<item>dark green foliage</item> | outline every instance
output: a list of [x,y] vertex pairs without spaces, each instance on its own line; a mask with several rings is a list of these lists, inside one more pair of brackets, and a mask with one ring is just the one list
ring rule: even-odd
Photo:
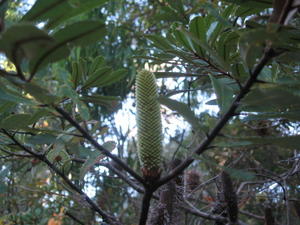
[[[32,7],[28,1],[20,0],[11,1],[5,0],[0,3],[0,139],[0,224],[41,225],[57,220],[63,224],[138,224],[141,207],[149,218],[148,222],[167,224],[202,224],[206,225],[234,223],[238,220],[247,224],[297,224],[299,220],[299,148],[300,144],[299,127],[300,113],[299,88],[300,84],[299,69],[300,25],[299,14],[292,14],[292,1],[250,0],[201,1],[187,0],[134,1],[98,0],[37,0]],[[158,188],[151,198],[153,211],[147,212],[147,204],[141,205],[145,188],[151,192],[167,175],[177,172],[171,181]],[[178,163],[170,169],[168,163],[179,157],[184,164]],[[136,72],[145,69],[154,73],[142,72],[137,76]],[[135,106],[134,97],[142,101]],[[258,75],[255,79],[248,81],[254,75]],[[138,133],[135,121],[137,115]],[[203,143],[209,143],[202,149]]]

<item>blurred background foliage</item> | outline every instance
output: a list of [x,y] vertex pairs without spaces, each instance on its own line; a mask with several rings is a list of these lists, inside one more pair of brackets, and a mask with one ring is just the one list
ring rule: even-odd
[[[134,92],[135,73],[139,70],[145,68],[154,72],[158,81],[164,126],[164,154],[165,170],[172,159],[188,157],[228,108],[248,77],[249,73],[262,55],[267,40],[281,54],[270,62],[263,70],[258,81],[239,107],[238,112],[216,138],[210,149],[200,156],[186,172],[184,189],[186,201],[198,209],[212,214],[221,201],[218,196],[220,192],[219,173],[224,170],[230,174],[238,197],[239,219],[247,224],[262,224],[270,208],[276,224],[300,224],[299,170],[299,151],[300,141],[299,130],[300,110],[299,83],[299,51],[300,25],[298,12],[287,26],[277,29],[276,24],[268,24],[272,9],[272,1],[236,1],[145,0],[135,1],[95,0],[87,2],[82,0],[57,1],[57,7],[51,8],[46,1],[4,1],[0,3],[1,33],[0,120],[0,127],[12,133],[21,142],[39,152],[47,153],[47,158],[56,165],[76,184],[90,195],[101,208],[114,214],[125,224],[137,224],[142,196],[106,167],[111,164],[110,160],[95,151],[79,132],[47,105],[59,104],[103,145],[127,163],[133,170],[140,171],[136,151],[136,138]],[[0,133],[0,224],[34,225],[39,224],[99,224],[101,219],[70,187],[44,164],[27,154],[3,133]],[[215,222],[184,212],[184,224],[214,224]],[[33,41],[36,36],[44,38]],[[223,211],[215,213],[225,216]],[[20,79],[31,81],[22,83]]]

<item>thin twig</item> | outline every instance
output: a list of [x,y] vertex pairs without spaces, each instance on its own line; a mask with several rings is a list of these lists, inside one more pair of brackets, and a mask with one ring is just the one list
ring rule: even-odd
[[212,220],[220,222],[225,222],[225,224],[228,220],[227,218],[220,216],[214,215],[204,212],[201,211],[193,206],[189,201],[185,200],[186,205],[182,205],[181,208],[185,210],[187,212],[196,216],[210,220]]
[[265,219],[264,216],[260,216],[249,212],[247,211],[242,210],[240,209],[239,211],[240,213],[253,218],[260,220],[264,220]]
[[15,144],[21,148],[26,152],[33,155],[33,156],[47,164],[50,169],[56,173],[59,177],[63,179],[66,184],[73,190],[82,196],[84,199],[90,206],[93,210],[99,213],[99,214],[103,219],[103,220],[112,225],[121,225],[121,224],[114,216],[110,215],[97,206],[97,204],[93,202],[93,200],[86,195],[88,194],[85,193],[70,180],[67,178],[65,174],[46,158],[44,154],[41,154],[33,151],[22,144],[12,135],[5,130],[6,129],[1,129],[3,133],[9,137]]
[[[138,192],[142,194],[145,193],[145,189],[137,184],[132,180],[124,173],[110,164],[111,163],[97,163],[94,165],[97,165],[105,167],[112,171],[114,173],[126,183]],[[76,158],[72,158],[72,161],[80,163],[84,163],[87,161],[84,159]],[[158,196],[154,195],[153,194],[153,198],[158,199]]]
[[81,221],[72,214],[71,213],[67,211],[67,212],[64,214],[68,216],[73,220],[79,224],[84,225],[85,225],[84,222]]
[[33,155],[29,154],[24,154],[11,152],[6,150],[1,147],[0,146],[0,151],[2,151],[6,153],[11,156],[24,157],[25,158],[30,157],[28,158],[33,157],[35,157]]
[[121,167],[126,171],[138,181],[142,184],[145,185],[147,185],[144,179],[133,170],[118,157],[114,155],[108,150],[106,149],[101,145],[84,129],[65,111],[61,108],[56,106],[54,106],[55,110],[60,114],[72,125],[82,134],[84,138],[88,140],[94,147],[106,156],[113,160],[114,161]]
[[[235,114],[235,112],[239,105],[241,100],[246,96],[253,84],[257,81],[257,77],[268,62],[274,57],[282,53],[275,53],[271,46],[267,46],[263,55],[258,63],[252,72],[250,72],[250,77],[247,81],[245,85],[241,88],[240,92],[236,97],[231,105],[225,114],[224,114],[216,125],[208,135],[202,142],[194,152],[195,154],[199,155],[206,151],[211,143],[219,133],[220,131]],[[157,182],[156,187],[157,188],[166,183],[176,176],[184,170],[194,161],[194,157],[189,157],[184,161],[169,174],[165,177],[161,178],[159,182]],[[287,0],[282,11],[280,16],[277,22],[278,24],[282,25],[288,16],[289,10],[290,12],[293,0]]]
[[[227,123],[235,114],[235,112],[239,105],[241,100],[243,99],[250,90],[250,89],[255,82],[257,78],[261,71],[264,67],[274,55],[272,49],[268,49],[263,56],[251,74],[250,78],[248,80],[227,111],[221,118],[217,124],[197,148],[194,152],[197,155],[199,155],[206,151],[209,146],[222,129]],[[177,167],[173,170],[166,176],[160,179],[156,184],[156,188],[157,188],[166,183],[183,171],[194,161],[194,157],[190,156]]]
[[18,74],[12,73],[10,73],[4,70],[0,69],[0,76],[6,77],[4,76],[15,77],[19,77]]
[[144,188],[143,188],[135,183],[135,182],[130,179],[129,178],[128,176],[119,170],[114,167],[110,164],[106,163],[108,164],[103,165],[106,167],[111,170],[120,178],[138,192],[140,193],[144,193],[145,192]]

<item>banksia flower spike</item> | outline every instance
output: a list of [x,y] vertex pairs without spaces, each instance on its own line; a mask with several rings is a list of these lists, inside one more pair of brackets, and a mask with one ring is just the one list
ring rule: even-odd
[[144,70],[138,73],[136,79],[136,98],[137,116],[136,116],[138,132],[138,153],[139,159],[141,163],[143,176],[147,179],[154,179],[159,177],[161,170],[160,168],[161,164],[162,140],[162,127],[161,122],[160,107],[159,103],[157,99],[158,95],[156,82],[155,77],[152,73]]

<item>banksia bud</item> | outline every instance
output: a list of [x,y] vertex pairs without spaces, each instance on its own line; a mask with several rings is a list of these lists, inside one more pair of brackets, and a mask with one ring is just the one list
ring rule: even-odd
[[200,184],[200,178],[201,176],[199,172],[195,170],[189,170],[191,171],[187,171],[186,176],[186,187],[187,191],[189,191],[190,192],[195,190]]
[[137,116],[136,116],[138,132],[138,153],[141,164],[144,177],[151,179],[157,178],[160,174],[161,155],[162,149],[162,127],[161,122],[160,107],[159,103],[157,99],[158,95],[156,82],[155,77],[152,73],[144,70],[138,73],[136,79],[136,94]]

